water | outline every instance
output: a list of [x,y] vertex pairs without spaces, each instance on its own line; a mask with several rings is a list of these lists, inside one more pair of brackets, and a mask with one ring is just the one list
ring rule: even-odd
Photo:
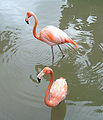
[[[49,0],[25,0],[21,1],[15,0],[1,0],[0,3],[0,120],[42,120],[82,120],[103,120],[103,39],[103,19],[102,8],[103,0],[96,1],[98,0],[56,0],[58,1],[53,0],[47,1]],[[61,59],[62,55],[56,46],[54,48],[55,58],[54,65],[52,65],[52,59],[50,46],[40,41],[35,39],[32,34],[32,30],[34,23],[34,21],[31,17],[29,26],[24,21],[26,13],[29,10],[35,12],[37,16],[38,20],[37,32],[38,34],[43,27],[47,25],[53,25],[60,28],[64,31],[74,40],[79,44],[78,48],[79,48],[78,52],[71,47],[68,48],[66,45],[61,45],[62,49],[65,54],[65,58]],[[54,108],[48,108],[44,103],[44,97],[45,93],[49,80],[48,76],[43,78],[40,84],[38,84],[36,76],[45,66],[49,66],[54,70],[55,74],[55,80],[61,76],[65,77],[67,80],[69,88],[68,89],[68,94],[65,100],[58,106]]]

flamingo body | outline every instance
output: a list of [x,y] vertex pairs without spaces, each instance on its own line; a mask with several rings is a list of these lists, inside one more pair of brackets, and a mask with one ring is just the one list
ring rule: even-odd
[[59,44],[63,44],[70,41],[68,40],[70,39],[65,32],[64,32],[58,28],[53,26],[47,26],[43,28],[40,33],[40,37],[41,41],[45,42],[46,43],[51,46]]
[[[40,81],[42,76],[45,75],[50,74],[51,78],[46,92],[44,99],[45,104],[50,107],[52,107],[57,106],[60,102],[66,98],[67,92],[67,88],[68,88],[66,80],[62,77],[59,79],[57,79],[53,84],[54,77],[54,73],[51,68],[47,67],[45,67],[38,75],[37,77],[40,83]],[[50,94],[50,101],[49,98],[49,92]]]
[[53,101],[54,106],[58,105],[61,101],[65,99],[67,94],[67,83],[65,79],[63,78],[59,78],[61,79],[57,79],[53,84],[50,90],[51,95],[50,96],[50,100]]

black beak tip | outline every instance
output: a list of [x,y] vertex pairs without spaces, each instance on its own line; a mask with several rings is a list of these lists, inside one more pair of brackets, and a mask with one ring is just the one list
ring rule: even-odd
[[28,24],[29,24],[29,20],[28,22],[25,18],[25,22]]
[[39,83],[40,83],[41,79],[37,78]]

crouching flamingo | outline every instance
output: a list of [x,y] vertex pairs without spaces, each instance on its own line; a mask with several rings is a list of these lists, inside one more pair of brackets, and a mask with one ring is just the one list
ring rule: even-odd
[[[67,92],[67,88],[68,88],[66,80],[62,77],[61,77],[58,79],[53,83],[54,77],[54,73],[52,69],[48,67],[45,67],[37,76],[39,83],[40,81],[42,76],[45,75],[50,74],[51,77],[50,80],[46,93],[44,99],[45,104],[50,107],[52,107],[57,106],[60,102],[66,98]],[[49,92],[50,94],[50,101],[49,98]]]
[[28,17],[29,19],[32,15],[33,16],[35,20],[35,24],[33,30],[33,34],[35,38],[41,41],[46,43],[51,46],[52,54],[52,58],[54,62],[54,58],[53,47],[54,45],[58,45],[59,48],[64,58],[64,56],[65,56],[63,52],[62,51],[62,50],[59,45],[59,44],[70,43],[74,44],[78,50],[77,45],[77,43],[70,38],[69,38],[67,34],[60,29],[50,25],[51,26],[47,26],[42,29],[40,33],[40,36],[37,35],[36,30],[37,25],[38,21],[36,16],[33,12],[29,11],[28,10],[27,15],[25,19],[26,23],[29,24]]

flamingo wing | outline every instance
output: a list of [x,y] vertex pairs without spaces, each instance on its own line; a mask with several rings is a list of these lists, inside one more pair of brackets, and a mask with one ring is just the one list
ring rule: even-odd
[[67,92],[67,83],[65,79],[63,78],[59,78],[61,79],[57,79],[53,84],[50,90],[51,95],[50,100],[54,102],[56,103],[54,104],[58,104],[64,99],[65,99]]
[[47,26],[45,27],[41,30],[40,35],[41,41],[48,43],[46,44],[51,43],[48,45],[52,45],[53,43],[53,45],[57,44],[61,44],[65,43],[65,40],[69,38],[68,37],[67,34],[58,28],[57,28],[53,26]]

